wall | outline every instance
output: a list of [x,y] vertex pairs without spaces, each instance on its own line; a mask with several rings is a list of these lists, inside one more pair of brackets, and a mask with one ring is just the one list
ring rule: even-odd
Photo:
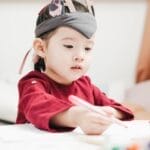
[[[147,6],[145,0],[132,0],[128,1],[124,0],[97,0],[95,4],[96,11],[96,15],[98,26],[98,30],[96,36],[96,44],[93,53],[94,56],[93,63],[89,72],[94,82],[99,86],[109,85],[118,82],[118,83],[133,84],[134,82],[134,73],[136,62],[137,57],[143,32],[144,23],[146,10]],[[1,20],[0,27],[0,67],[0,78],[5,78],[9,73],[12,78],[18,71],[20,64],[25,53],[31,46],[34,35],[35,19],[37,15],[39,9],[45,5],[49,0],[35,1],[31,0],[26,1],[12,0],[13,1],[5,0],[0,0],[0,16]],[[30,65],[30,62],[26,64],[24,74],[27,71]]]
[[97,40],[96,42],[94,60],[91,71],[92,76],[97,83],[100,81],[101,82],[109,83],[119,81],[130,82],[134,83],[134,71],[135,69],[137,56],[140,48],[141,40],[143,32],[145,17],[146,10],[147,6],[145,1],[122,1],[108,1],[99,2],[96,6],[98,25]]

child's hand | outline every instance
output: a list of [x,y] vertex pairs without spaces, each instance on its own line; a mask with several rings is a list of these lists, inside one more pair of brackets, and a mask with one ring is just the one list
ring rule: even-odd
[[124,118],[123,117],[122,113],[121,112],[117,110],[112,107],[108,106],[100,106],[102,107],[98,106],[95,106],[96,108],[101,110],[102,111],[103,110],[105,112],[108,117],[114,117],[120,119]]
[[75,127],[79,126],[85,134],[89,134],[94,135],[102,134],[108,127],[112,122],[111,116],[112,117],[117,117],[119,113],[113,108],[108,106],[95,106],[99,113],[93,111],[85,108],[81,106],[73,106],[67,110],[63,112],[59,113],[52,118],[50,122],[50,126],[57,127],[57,128],[62,127]]
[[[76,106],[77,110],[78,108],[80,112],[78,115],[76,115],[74,119],[76,120],[77,124],[82,130],[85,134],[91,134],[95,135],[98,134],[102,134],[108,127],[112,122],[111,121],[109,118],[109,114],[108,116],[106,111],[106,116],[98,114],[98,113],[88,110],[82,107]],[[102,108],[100,111],[104,114],[105,112]],[[100,106],[99,109],[101,108]]]

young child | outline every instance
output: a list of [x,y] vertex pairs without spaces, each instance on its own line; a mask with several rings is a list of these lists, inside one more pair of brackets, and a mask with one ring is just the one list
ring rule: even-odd
[[[133,119],[133,114],[129,109],[109,98],[94,85],[91,82],[89,77],[85,76],[90,64],[91,55],[94,44],[94,35],[96,31],[96,23],[94,15],[94,10],[90,0],[86,0],[86,5],[76,0],[52,0],[50,4],[43,8],[40,12],[37,21],[35,32],[36,38],[33,43],[33,47],[35,51],[34,62],[34,71],[30,72],[21,79],[18,86],[19,90],[19,99],[17,123],[32,123],[38,128],[50,131],[51,132],[70,131],[79,126],[85,134],[100,134],[112,123],[111,119],[112,116],[121,120],[129,120]],[[75,95],[85,100],[94,105],[96,109],[105,114],[104,116],[80,106],[74,106],[68,99],[68,95]]]

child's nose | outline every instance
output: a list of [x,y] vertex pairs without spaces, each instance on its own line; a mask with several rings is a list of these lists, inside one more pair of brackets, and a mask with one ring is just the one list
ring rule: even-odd
[[73,59],[75,61],[82,61],[85,60],[81,57],[74,56]]
[[77,54],[73,56],[73,61],[75,61],[82,62],[84,59],[84,54],[82,53],[78,54]]

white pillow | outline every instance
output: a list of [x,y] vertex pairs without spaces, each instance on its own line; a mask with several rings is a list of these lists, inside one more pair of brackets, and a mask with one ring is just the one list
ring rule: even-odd
[[3,120],[11,122],[15,122],[16,120],[17,113],[18,97],[17,82],[10,82],[7,80],[1,80],[0,83],[0,119]]
[[119,81],[114,81],[110,83],[109,82],[108,91],[108,97],[109,97],[120,103],[122,103],[124,99],[124,94],[127,87],[127,83],[126,83],[122,81],[121,81],[117,80]]
[[146,109],[148,111],[150,111],[150,80],[149,80],[136,84],[132,87],[127,90],[125,95],[125,99],[128,101],[134,102],[134,103],[139,105]]

